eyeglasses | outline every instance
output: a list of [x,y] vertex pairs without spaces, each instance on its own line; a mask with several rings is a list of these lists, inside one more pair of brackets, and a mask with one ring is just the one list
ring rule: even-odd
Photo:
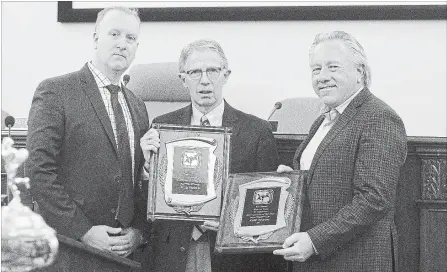
[[219,76],[223,68],[211,67],[205,70],[197,69],[186,71],[186,74],[193,80],[197,80],[197,81],[201,79],[203,75],[203,72],[206,72],[207,75],[210,80],[216,80]]

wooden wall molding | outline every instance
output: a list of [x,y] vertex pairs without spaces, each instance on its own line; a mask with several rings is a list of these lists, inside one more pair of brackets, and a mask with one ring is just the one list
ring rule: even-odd
[[[414,272],[421,272],[442,271],[437,268],[447,267],[447,259],[441,259],[437,257],[447,252],[447,245],[444,240],[439,238],[447,232],[447,185],[446,181],[447,161],[447,137],[408,137],[408,152],[407,159],[401,171],[399,179],[396,200],[396,212],[395,221],[399,236],[398,245],[399,255],[397,271]],[[308,135],[284,134],[275,134],[280,158],[280,163],[291,166],[295,151]],[[11,131],[16,148],[26,147],[26,131]],[[7,136],[9,132],[2,130],[2,137]],[[433,231],[440,235],[432,235]]]
[[422,159],[422,182],[421,186],[422,190],[422,200],[447,200],[447,182],[446,178],[447,162],[445,159]]

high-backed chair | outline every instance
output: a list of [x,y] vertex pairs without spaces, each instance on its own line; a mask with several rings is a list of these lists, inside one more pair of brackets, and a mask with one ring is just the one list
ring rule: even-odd
[[282,107],[273,113],[269,121],[278,121],[277,133],[296,134],[308,134],[310,127],[320,114],[320,110],[322,106],[322,104],[318,98],[304,97],[298,97],[294,98],[289,98],[281,101]]
[[183,86],[178,76],[178,64],[175,62],[167,62],[164,63],[137,64],[131,67],[129,72],[130,80],[126,86],[144,101],[149,115],[150,123],[157,116],[173,111],[185,106],[190,102],[190,97],[188,92]]

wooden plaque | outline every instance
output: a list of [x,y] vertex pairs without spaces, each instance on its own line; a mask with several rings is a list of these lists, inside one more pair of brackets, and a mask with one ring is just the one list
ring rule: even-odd
[[158,130],[160,138],[160,147],[158,153],[152,153],[150,164],[147,218],[152,221],[158,219],[199,221],[210,220],[219,220],[221,208],[223,183],[227,180],[229,168],[230,129],[223,127],[188,126],[160,124],[153,124],[154,128]]
[[279,174],[275,172],[251,173],[235,174],[230,176],[227,184],[215,248],[217,253],[241,253],[270,252],[281,247],[285,239],[292,234],[299,231],[304,197],[303,191],[306,171],[292,171],[294,172]]

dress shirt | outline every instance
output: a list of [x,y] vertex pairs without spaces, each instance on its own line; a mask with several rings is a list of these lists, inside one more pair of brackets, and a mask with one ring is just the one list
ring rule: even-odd
[[[205,115],[209,121],[211,126],[218,126],[218,127],[222,126],[222,122],[224,110],[224,105],[223,100],[218,106],[206,114]],[[193,103],[192,108],[191,125],[201,126],[201,119],[204,114],[197,109]]]
[[[99,90],[111,123],[116,143],[118,148],[118,143],[117,136],[115,119],[114,114],[112,107],[111,100],[111,95],[109,90],[105,87],[113,83],[103,74],[90,62],[87,62],[88,66],[94,77]],[[135,163],[134,152],[135,154],[134,145],[134,131],[131,114],[122,91],[118,93],[118,100],[123,112],[128,132],[129,141],[132,163],[132,180],[135,185],[135,179],[134,175]],[[123,88],[121,85],[121,91]]]
[[[197,239],[200,237],[207,234],[202,234],[200,230],[197,229],[197,227],[193,227],[191,235],[192,238],[188,250],[187,255],[187,259],[185,272],[211,272],[211,263],[210,246],[209,241],[201,241]],[[201,126],[201,117],[206,116],[211,126],[222,126],[222,122],[224,110],[224,105],[223,100],[218,106],[211,111],[206,114],[201,113],[193,104],[192,107],[191,125]]]
[[[319,146],[329,131],[333,126],[337,120],[330,120],[327,118],[325,118],[316,132],[303,151],[300,160],[300,170],[309,170],[314,156]],[[353,99],[359,94],[363,88],[362,86],[359,90],[352,95],[345,101],[334,109],[341,115]],[[326,108],[326,114],[330,110]]]

